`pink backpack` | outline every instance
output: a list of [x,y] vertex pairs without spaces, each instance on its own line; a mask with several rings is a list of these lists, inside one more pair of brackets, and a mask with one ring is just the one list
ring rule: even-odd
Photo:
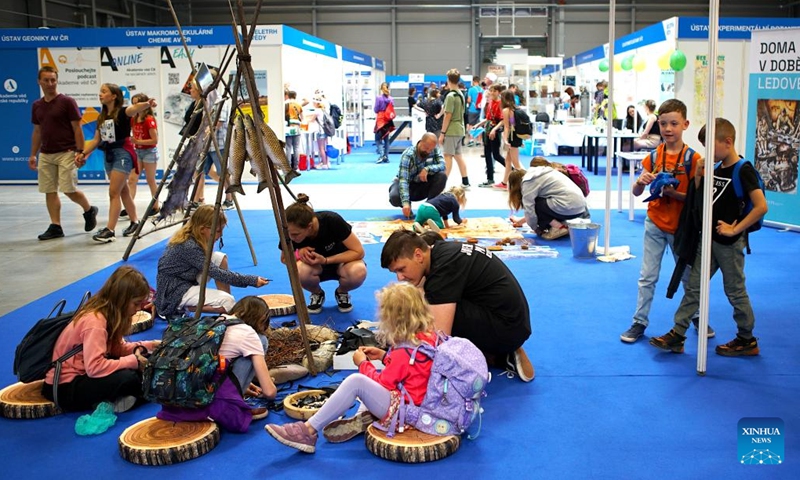
[[567,164],[565,166],[568,177],[580,188],[583,193],[585,197],[589,195],[590,191],[589,182],[587,178],[583,173],[580,167],[572,164]]

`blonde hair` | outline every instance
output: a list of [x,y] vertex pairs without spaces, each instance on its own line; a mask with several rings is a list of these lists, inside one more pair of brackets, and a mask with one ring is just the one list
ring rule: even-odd
[[523,169],[518,169],[510,172],[507,188],[508,186],[508,198],[509,206],[515,210],[522,208],[522,193],[521,189],[522,181],[527,171]]
[[253,328],[258,334],[264,334],[269,330],[270,322],[270,310],[265,300],[257,296],[250,295],[239,300],[230,311],[230,315],[234,316]]
[[[205,247],[207,241],[214,241],[213,235],[209,240],[201,232],[202,228],[207,227],[211,229],[215,210],[213,205],[206,204],[199,207],[192,215],[188,222],[183,225],[169,240],[168,246],[171,246],[183,243],[192,238],[201,246]],[[224,228],[227,223],[227,219],[223,210],[219,211],[218,227]]]
[[459,204],[463,209],[466,205],[467,200],[466,195],[466,189],[462,186],[454,186],[450,188],[449,193],[453,194]]
[[379,326],[376,338],[380,343],[389,346],[407,343],[418,345],[421,341],[416,337],[418,333],[434,331],[434,320],[428,303],[425,299],[420,289],[409,283],[392,283],[375,294],[379,304],[378,310]]
[[140,298],[144,301],[150,293],[150,287],[144,275],[133,267],[127,266],[121,266],[114,271],[97,293],[88,300],[85,305],[78,310],[73,318],[73,322],[78,323],[88,314],[95,313],[105,316],[108,342],[107,347],[108,351],[118,355],[117,347],[122,343],[123,336],[130,333],[132,318],[126,315],[128,306],[134,299]]

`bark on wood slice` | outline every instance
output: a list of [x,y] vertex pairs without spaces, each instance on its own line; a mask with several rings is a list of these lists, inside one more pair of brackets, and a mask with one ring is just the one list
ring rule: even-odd
[[382,431],[371,425],[366,430],[365,440],[367,448],[370,452],[381,458],[402,463],[421,463],[434,461],[445,458],[456,452],[460,445],[460,436],[436,436],[427,434],[415,429],[408,428],[402,433],[397,433],[394,437],[390,438]]
[[294,314],[296,311],[296,307],[293,295],[279,294],[268,294],[259,296],[266,302],[269,307],[271,316],[282,316]]
[[207,453],[218,445],[220,437],[220,430],[216,423],[210,421],[202,422],[172,422],[158,419],[154,417],[139,422],[125,429],[118,439],[120,455],[127,461],[141,465],[170,465],[197,458]]
[[44,381],[41,380],[29,383],[25,383],[19,382],[0,390],[0,413],[3,417],[13,419],[35,419],[49,417],[61,413],[54,403],[46,399],[41,392]]
[[154,320],[152,316],[149,312],[142,310],[133,315],[131,327],[130,334],[138,333],[152,328],[154,324]]

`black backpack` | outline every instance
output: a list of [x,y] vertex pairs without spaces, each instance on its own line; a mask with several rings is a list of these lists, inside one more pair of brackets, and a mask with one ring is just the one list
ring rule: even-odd
[[164,333],[162,343],[156,347],[149,357],[143,373],[143,395],[145,399],[164,405],[188,408],[198,408],[211,404],[217,390],[230,372],[230,367],[218,352],[228,325],[244,324],[240,319],[221,316],[204,316],[198,319],[191,317],[183,317],[172,319]]
[[[63,310],[66,305],[66,300],[59,301],[47,316],[36,323],[24,337],[16,349],[13,368],[14,373],[22,383],[28,383],[44,379],[48,371],[55,366],[58,374],[62,363],[82,350],[83,344],[77,346],[55,361],[52,358],[55,345],[62,331],[73,318],[75,313],[83,306],[90,296],[90,292],[86,292],[76,310],[64,313]],[[58,385],[57,377],[53,384]]]
[[530,119],[525,110],[517,107],[514,111],[514,119],[513,132],[516,137],[524,139],[530,138],[533,130]]
[[343,119],[343,115],[341,110],[339,106],[335,104],[330,104],[330,115],[332,119],[335,129],[338,129],[342,125]]

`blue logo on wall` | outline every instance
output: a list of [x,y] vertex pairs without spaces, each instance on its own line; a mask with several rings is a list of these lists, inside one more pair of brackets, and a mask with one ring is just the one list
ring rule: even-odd
[[781,465],[784,461],[784,421],[779,418],[742,418],[738,423],[738,458],[740,463],[746,465]]

